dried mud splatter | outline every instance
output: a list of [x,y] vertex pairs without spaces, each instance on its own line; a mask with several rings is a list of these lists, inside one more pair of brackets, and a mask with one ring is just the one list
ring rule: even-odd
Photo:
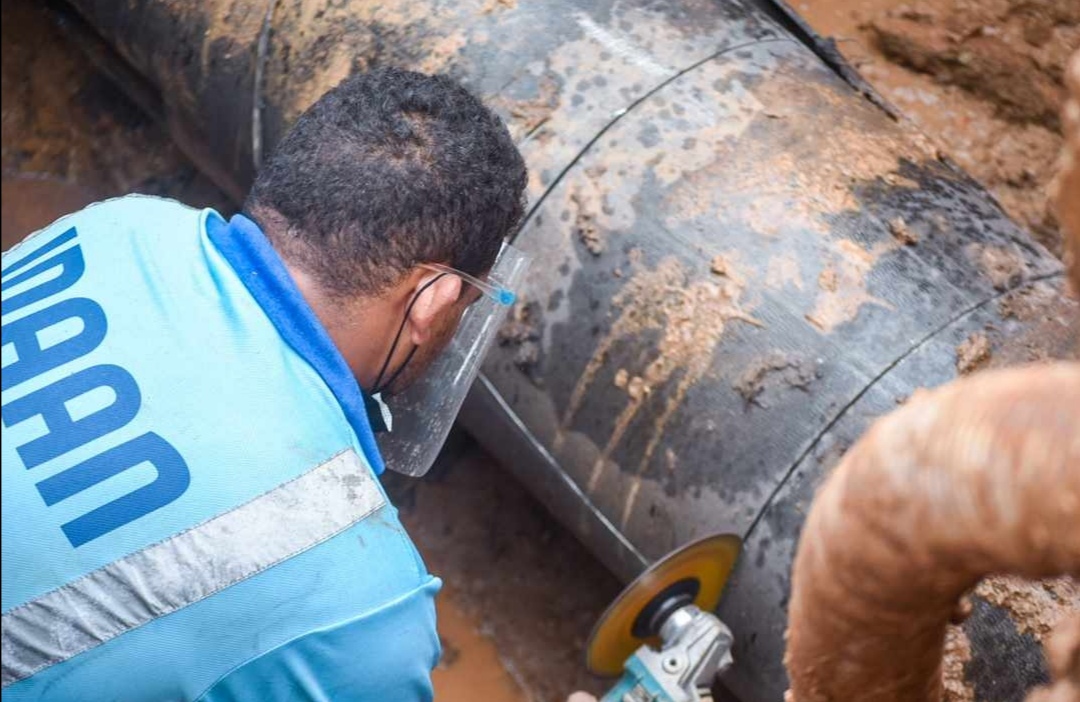
[[967,635],[960,626],[950,625],[947,630],[944,651],[944,661],[942,670],[943,682],[944,702],[975,702],[975,692],[972,686],[965,678],[965,667],[972,657],[971,643]]
[[886,301],[873,295],[868,291],[866,278],[881,255],[895,247],[894,242],[881,243],[869,251],[849,240],[841,240],[836,243],[834,259],[821,271],[818,280],[818,292],[814,309],[806,315],[806,319],[816,328],[825,332],[831,331],[841,324],[855,319],[864,305],[871,304],[892,310],[893,306]]
[[752,363],[743,373],[733,387],[740,395],[747,405],[768,406],[762,396],[766,389],[775,385],[780,385],[808,392],[810,386],[818,376],[814,363],[808,359],[797,359],[778,353],[774,353]]
[[733,261],[719,280],[698,280],[674,257],[662,260],[653,270],[632,261],[632,272],[625,285],[612,301],[617,315],[575,386],[562,420],[563,431],[569,428],[590,387],[606,360],[609,351],[616,342],[635,338],[646,332],[660,332],[653,359],[640,370],[621,369],[614,381],[627,392],[627,402],[615,421],[613,428],[594,465],[588,484],[588,490],[595,490],[614,450],[644,404],[653,398],[664,404],[649,431],[649,439],[639,461],[635,482],[630,486],[624,508],[623,520],[632,511],[642,473],[652,457],[672,416],[682,403],[687,393],[709,370],[714,350],[722,338],[729,323],[735,321],[760,325],[742,306],[743,284]]
[[1032,634],[1038,641],[1045,643],[1051,631],[1068,616],[1080,614],[1080,584],[1073,578],[1065,577],[1041,581],[1030,581],[1010,576],[995,576],[986,579],[976,587],[975,594],[991,603],[1008,610],[1020,633]]
[[986,366],[991,361],[991,346],[986,334],[981,332],[976,332],[971,335],[956,348],[956,370],[961,375],[967,375]]

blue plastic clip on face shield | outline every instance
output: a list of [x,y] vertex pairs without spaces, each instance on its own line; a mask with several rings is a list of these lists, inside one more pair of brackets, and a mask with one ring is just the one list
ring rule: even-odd
[[485,296],[497,304],[506,307],[512,306],[516,300],[516,295],[513,291],[494,280],[490,281],[485,281],[457,269],[442,264],[433,263],[429,264],[421,264],[421,267],[433,272],[454,275],[473,286]]

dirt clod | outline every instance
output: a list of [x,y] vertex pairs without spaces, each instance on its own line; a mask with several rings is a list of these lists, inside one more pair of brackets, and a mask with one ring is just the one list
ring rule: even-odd
[[806,391],[814,380],[818,377],[818,373],[812,361],[805,359],[794,359],[782,354],[773,354],[751,364],[744,372],[733,386],[747,404],[754,404],[763,408],[768,406],[761,397],[767,388],[779,385]]
[[950,620],[950,624],[958,626],[968,619],[971,615],[973,611],[973,604],[969,596],[964,596],[958,603]]
[[1019,631],[1033,636],[1039,641],[1045,643],[1053,629],[1070,614],[1080,613],[1080,584],[1073,578],[1064,577],[1042,581],[1032,581],[1010,576],[994,576],[984,580],[975,588],[975,594],[993,604],[1008,610]]
[[889,229],[894,238],[903,245],[912,246],[918,243],[919,239],[918,235],[912,231],[902,217],[897,216],[888,223]]
[[835,292],[838,286],[838,279],[836,270],[832,268],[827,268],[819,275],[818,284],[820,289],[824,291]]
[[973,334],[956,348],[956,367],[959,374],[964,375],[971,373],[987,365],[991,358],[991,345],[985,333],[978,332]]
[[965,679],[964,668],[972,657],[971,643],[966,634],[960,626],[950,625],[947,631],[945,643],[944,660],[942,671],[943,683],[943,702],[975,702],[975,692],[971,684]]
[[1018,252],[1011,248],[992,246],[978,246],[977,262],[996,290],[1006,290],[1015,286],[1020,283],[1027,271],[1027,267],[1022,256]]
[[489,14],[499,10],[511,10],[517,7],[517,0],[487,0],[481,11],[482,14]]
[[646,383],[644,379],[639,376],[635,376],[629,380],[626,387],[627,393],[633,401],[639,401],[643,398],[650,392],[650,388]]
[[570,196],[570,200],[577,207],[577,215],[575,221],[575,230],[578,237],[588,252],[595,256],[601,255],[605,248],[604,242],[594,215],[588,211],[585,200],[575,193]]
[[595,256],[599,256],[604,250],[604,245],[596,227],[587,216],[579,219],[578,234],[580,239],[590,253]]

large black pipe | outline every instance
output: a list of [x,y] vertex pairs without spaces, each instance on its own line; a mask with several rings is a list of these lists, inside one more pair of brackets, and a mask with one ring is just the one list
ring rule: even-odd
[[[81,13],[146,84],[152,85],[178,143],[235,198],[242,196],[260,160],[305,107],[348,74],[382,63],[451,74],[486,99],[507,121],[529,163],[531,209],[517,242],[536,256],[525,300],[476,387],[461,418],[608,566],[625,579],[679,544],[718,530],[745,535],[747,549],[720,611],[737,635],[736,664],[726,682],[745,702],[778,701],[786,684],[781,661],[789,572],[794,546],[812,490],[869,422],[918,388],[946,382],[970,364],[1012,362],[1067,355],[1077,348],[1076,308],[1062,296],[1062,265],[1008,219],[982,187],[941,159],[924,137],[886,112],[753,0],[624,2],[572,0],[427,0],[400,3],[262,0],[184,2],[72,0]],[[1004,610],[986,602],[969,622],[974,661],[969,670],[976,699],[1014,700],[1045,672],[1037,647]]]

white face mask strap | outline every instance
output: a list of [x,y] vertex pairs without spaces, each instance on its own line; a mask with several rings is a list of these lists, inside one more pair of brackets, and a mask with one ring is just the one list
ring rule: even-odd
[[393,428],[393,416],[390,408],[383,399],[380,392],[371,396],[373,400],[377,403],[387,433],[392,432]]

